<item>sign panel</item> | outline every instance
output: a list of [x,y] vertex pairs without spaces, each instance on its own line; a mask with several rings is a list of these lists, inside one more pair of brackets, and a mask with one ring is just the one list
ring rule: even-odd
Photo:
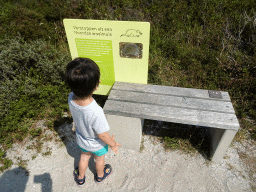
[[66,32],[72,59],[79,57],[85,57],[94,60],[99,66],[101,73],[101,79],[102,83],[94,94],[108,95],[115,81],[147,84],[148,72],[149,43],[150,29],[150,24],[147,22],[121,21],[95,20],[73,19],[64,19],[63,21]]

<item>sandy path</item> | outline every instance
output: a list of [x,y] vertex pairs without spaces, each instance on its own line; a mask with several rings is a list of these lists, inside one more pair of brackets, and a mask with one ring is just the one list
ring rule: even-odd
[[248,173],[237,152],[237,147],[241,148],[241,144],[235,143],[233,147],[229,148],[225,158],[221,162],[217,164],[209,162],[199,154],[189,155],[183,154],[179,151],[166,152],[161,143],[155,141],[154,137],[145,135],[144,137],[144,148],[142,152],[136,152],[126,149],[121,148],[118,155],[114,154],[111,150],[106,157],[106,163],[111,164],[114,170],[112,175],[100,184],[95,184],[93,174],[95,170],[93,159],[90,159],[89,168],[86,173],[86,186],[80,189],[74,182],[72,172],[75,166],[78,164],[80,152],[74,141],[73,136],[65,146],[54,142],[47,142],[43,145],[51,148],[52,154],[48,156],[43,156],[39,153],[33,161],[31,156],[36,153],[26,149],[26,147],[21,145],[14,145],[12,150],[8,151],[7,156],[17,162],[14,158],[20,156],[24,160],[28,159],[26,170],[18,168],[15,164],[8,170],[0,174],[0,191],[24,191],[28,192],[33,191],[41,191],[45,192],[54,191],[58,192],[85,191],[91,192],[96,191],[171,191],[175,192],[183,191],[211,191],[228,191],[232,192],[251,191],[250,181]]

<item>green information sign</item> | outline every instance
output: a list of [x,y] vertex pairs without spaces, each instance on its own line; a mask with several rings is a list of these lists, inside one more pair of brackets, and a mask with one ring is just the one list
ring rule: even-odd
[[95,61],[99,66],[101,73],[101,79],[102,83],[94,94],[108,95],[115,81],[116,81],[147,84],[148,69],[150,24],[147,22],[138,22],[118,21],[94,20],[72,19],[64,19],[64,25],[66,32],[72,58],[73,60],[77,57],[86,57]]
[[78,56],[81,57],[85,57],[89,58],[93,60],[97,63],[100,68],[101,74],[101,82],[102,80],[103,85],[108,85],[112,86],[115,81],[113,58],[112,47],[112,41],[108,40],[87,39],[77,38],[75,40],[77,48]]

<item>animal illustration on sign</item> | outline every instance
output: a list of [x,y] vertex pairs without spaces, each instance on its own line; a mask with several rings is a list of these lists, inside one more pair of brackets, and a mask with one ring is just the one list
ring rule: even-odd
[[120,37],[124,36],[129,37],[138,37],[143,34],[138,30],[132,29],[128,29],[124,35],[123,33]]

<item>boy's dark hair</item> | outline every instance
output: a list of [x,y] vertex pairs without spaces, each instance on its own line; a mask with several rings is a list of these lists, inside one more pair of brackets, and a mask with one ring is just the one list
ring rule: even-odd
[[97,64],[92,60],[88,58],[77,58],[70,62],[69,62],[66,68],[66,74],[65,72],[66,81],[68,85],[76,96],[83,98],[88,96],[92,94],[95,88],[98,86],[100,78],[100,70]]

